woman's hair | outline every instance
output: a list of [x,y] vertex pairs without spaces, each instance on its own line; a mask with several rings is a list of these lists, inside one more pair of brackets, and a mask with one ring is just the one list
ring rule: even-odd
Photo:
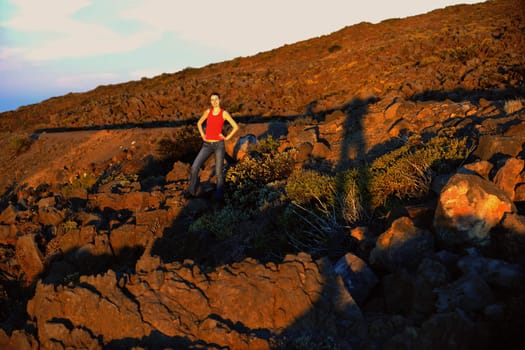
[[212,96],[217,96],[220,100],[220,94],[217,92],[213,92],[210,94],[210,98]]

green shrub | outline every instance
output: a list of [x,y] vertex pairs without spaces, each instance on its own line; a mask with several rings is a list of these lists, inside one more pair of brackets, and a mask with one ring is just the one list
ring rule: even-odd
[[233,188],[229,188],[227,199],[230,204],[251,212],[259,211],[259,212],[279,206],[286,201],[283,186],[279,180],[272,183],[261,185],[255,183],[247,180],[240,186]]
[[316,203],[326,205],[329,207],[333,207],[335,200],[335,179],[331,176],[319,173],[313,170],[301,170],[303,169],[294,171],[288,179],[285,189],[288,197],[292,202],[301,205],[308,205]]
[[80,188],[81,188],[88,190],[89,192],[98,181],[99,179],[100,178],[93,173],[89,172],[85,172],[81,174],[77,174],[74,178],[71,179],[69,184],[67,185],[65,189],[66,193],[73,189]]
[[75,221],[69,220],[60,225],[60,229],[61,229],[63,233],[66,233],[74,230],[78,228],[78,224]]
[[245,211],[234,207],[230,205],[228,205],[219,210],[206,213],[195,220],[190,226],[189,231],[207,231],[213,234],[218,240],[224,240],[232,237],[238,224],[249,217],[249,214]]
[[245,186],[252,187],[258,187],[279,180],[286,179],[292,171],[295,164],[295,159],[294,154],[290,151],[282,152],[278,152],[279,143],[270,137],[257,143],[249,152],[249,154],[228,170],[225,179],[227,185],[234,190]]
[[162,160],[172,161],[191,161],[195,156],[199,150],[202,144],[202,138],[201,138],[197,128],[193,125],[188,125],[175,129],[172,135],[165,134],[157,141],[156,152]]
[[431,139],[427,142],[412,138],[403,146],[376,159],[369,168],[368,181],[368,188],[372,209],[381,206],[389,206],[389,201],[397,199],[399,200],[420,199],[428,194],[433,174],[449,172],[467,157],[471,151],[467,145],[466,138],[461,139],[438,136]]

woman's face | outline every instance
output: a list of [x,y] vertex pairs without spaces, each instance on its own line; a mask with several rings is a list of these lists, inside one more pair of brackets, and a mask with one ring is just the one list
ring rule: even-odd
[[219,107],[220,105],[220,98],[218,96],[214,95],[213,94],[210,98],[210,100],[212,107]]

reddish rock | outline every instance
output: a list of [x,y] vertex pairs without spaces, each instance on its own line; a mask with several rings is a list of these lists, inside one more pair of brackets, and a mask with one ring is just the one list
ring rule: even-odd
[[525,202],[525,181],[522,183],[518,184],[515,188],[514,195],[515,195],[514,200],[517,202]]
[[312,156],[316,158],[325,159],[330,158],[331,154],[331,150],[330,149],[325,143],[321,142],[316,142],[313,146],[312,153],[311,151]]
[[[215,271],[204,274],[191,262],[162,264],[158,258],[140,259],[139,273],[129,281],[120,283],[112,270],[100,276],[80,277],[80,284],[56,288],[52,285],[38,284],[34,296],[28,304],[27,311],[36,324],[41,345],[48,346],[59,340],[63,346],[72,346],[72,330],[82,330],[75,338],[90,342],[86,334],[102,341],[105,347],[111,341],[126,339],[139,341],[154,333],[173,338],[184,337],[190,341],[238,349],[271,349],[268,336],[276,336],[285,331],[303,331],[314,332],[320,328],[334,336],[345,333],[348,325],[358,325],[362,320],[361,313],[339,277],[335,275],[329,262],[324,260],[315,262],[306,254],[289,256],[280,264],[263,265],[251,259],[228,266],[220,267]],[[55,319],[67,320],[67,329],[56,324]],[[265,329],[265,334],[256,331]],[[126,293],[121,289],[125,285]]]
[[19,264],[21,268],[25,275],[25,282],[28,284],[32,283],[44,270],[43,256],[39,249],[35,240],[35,236],[31,234],[17,238],[16,247],[16,257]]
[[467,173],[475,173],[482,177],[486,179],[490,179],[490,173],[493,167],[492,163],[486,160],[481,160],[476,162],[465,164],[462,168],[458,170],[458,172]]
[[114,272],[110,271],[103,275],[81,277],[80,284],[73,287],[63,287],[56,289],[53,285],[37,284],[34,297],[28,302],[27,309],[28,314],[36,321],[38,332],[38,338],[42,347],[47,348],[56,341],[61,341],[63,345],[72,346],[71,342],[77,339],[71,339],[68,330],[62,328],[57,330],[55,327],[57,319],[68,320],[69,330],[77,329],[87,331],[96,337],[101,337],[105,344],[115,340],[120,340],[130,337],[139,339],[151,333],[151,328],[148,324],[143,322],[140,313],[139,305],[128,297],[117,285],[117,279]]
[[245,157],[249,152],[251,147],[252,147],[256,144],[257,140],[256,136],[252,134],[248,134],[239,137],[235,143],[230,142],[226,143],[226,149],[227,153],[233,160],[238,161]]
[[64,221],[65,216],[65,212],[54,207],[45,206],[39,208],[38,213],[38,222],[43,225],[53,226],[57,226]]
[[510,260],[521,262],[525,262],[525,216],[514,213],[507,213],[502,220],[500,229],[493,233],[493,239],[500,254]]
[[[35,350],[39,348],[39,344],[37,340],[33,336],[28,334],[24,331],[18,330],[14,330],[10,336],[2,329],[0,329],[0,349],[5,350]],[[95,350],[98,348],[92,348]]]
[[16,223],[19,210],[14,206],[12,205],[8,205],[0,214],[0,223],[5,224],[14,224]]
[[370,292],[378,282],[378,278],[370,267],[366,263],[366,262],[354,254],[348,253],[335,264],[334,271],[342,277],[346,287],[349,292],[356,301],[361,304],[366,300]]
[[147,245],[148,241],[153,240],[154,236],[151,228],[144,225],[136,225],[126,224],[118,227],[118,228],[111,230],[110,237],[110,242],[113,253],[117,255],[124,251],[130,251],[138,248],[141,250]]
[[312,154],[313,149],[313,145],[309,142],[301,142],[295,146],[296,151],[297,149],[296,156],[296,161],[301,162],[305,161],[309,159],[311,154]]
[[172,169],[166,176],[166,181],[169,182],[186,181],[189,179],[189,175],[191,166],[189,164],[182,162],[178,161],[173,164],[173,168]]
[[93,207],[97,207],[103,210],[107,208],[116,211],[122,210],[139,211],[144,211],[148,209],[152,209],[159,208],[162,198],[154,193],[142,192],[132,192],[123,194],[109,193],[99,193],[89,196],[89,206]]
[[522,151],[522,146],[525,142],[525,137],[521,135],[519,136],[511,136],[489,135],[482,135],[479,139],[478,146],[473,154],[483,160],[490,160],[497,155],[501,155],[513,157],[517,157]]
[[414,269],[418,266],[422,259],[433,250],[434,244],[434,239],[431,233],[427,230],[416,227],[411,219],[407,217],[401,217],[393,222],[389,229],[380,235],[377,239],[375,248],[371,251],[370,258],[371,265],[377,265],[390,271],[395,271],[401,268]]
[[16,243],[16,234],[17,230],[15,225],[0,225],[0,244],[9,245],[15,245]]
[[476,175],[456,174],[449,181],[442,191],[438,203],[434,217],[433,227],[439,239],[446,245],[470,244],[484,246],[490,242],[489,234],[491,229],[500,223],[506,213],[516,212],[516,208],[506,194],[493,183]]
[[511,200],[515,200],[515,190],[517,186],[521,180],[521,175],[524,169],[525,161],[521,159],[513,158],[509,158],[505,163],[498,171],[495,176],[493,181],[504,191]]

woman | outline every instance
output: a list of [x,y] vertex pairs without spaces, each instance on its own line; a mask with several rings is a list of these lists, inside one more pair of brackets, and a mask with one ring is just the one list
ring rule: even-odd
[[[197,123],[198,130],[204,142],[199,153],[192,164],[189,185],[184,197],[195,197],[197,194],[197,190],[199,183],[199,172],[201,167],[211,154],[215,152],[216,188],[216,199],[223,200],[223,192],[224,180],[223,167],[225,152],[225,141],[230,139],[237,131],[239,127],[228,112],[222,109],[220,105],[220,94],[214,91],[210,96],[211,108],[205,110]],[[222,132],[224,121],[226,121],[232,126],[232,130],[225,137]],[[204,132],[203,128],[203,124],[206,120],[206,127]]]

